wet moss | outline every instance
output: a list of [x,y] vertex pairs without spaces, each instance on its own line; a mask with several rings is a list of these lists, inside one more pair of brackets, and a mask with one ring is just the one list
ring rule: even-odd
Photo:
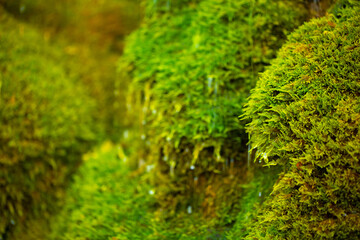
[[248,239],[267,239],[271,238],[282,239],[357,239],[360,233],[359,216],[360,190],[357,183],[360,171],[359,164],[359,138],[358,131],[360,115],[359,88],[359,66],[360,54],[359,41],[360,31],[359,4],[354,2],[355,7],[337,9],[337,18],[331,15],[307,23],[292,34],[288,41],[280,51],[278,57],[261,77],[249,100],[244,116],[252,121],[247,127],[252,145],[258,149],[258,157],[263,159],[268,165],[283,165],[285,170],[274,187],[271,197],[261,210],[252,226]]

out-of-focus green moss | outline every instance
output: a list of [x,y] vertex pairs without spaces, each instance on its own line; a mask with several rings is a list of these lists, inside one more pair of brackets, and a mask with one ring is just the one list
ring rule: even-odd
[[57,199],[62,197],[64,185],[69,174],[80,160],[82,154],[94,140],[95,124],[91,116],[94,109],[94,103],[84,90],[81,84],[68,76],[61,63],[62,52],[57,49],[52,49],[40,34],[27,25],[18,23],[10,17],[4,10],[0,8],[0,130],[0,237],[8,237],[14,229],[20,231],[32,227],[25,224],[26,220],[32,217],[48,218]]
[[141,18],[141,8],[138,1],[126,0],[77,0],[73,1],[61,0],[50,2],[46,0],[0,0],[5,9],[16,18],[39,28],[47,40],[62,48],[65,54],[62,62],[73,77],[80,79],[95,100],[97,107],[94,116],[103,128],[98,133],[100,137],[116,140],[119,136],[120,129],[124,127],[125,99],[125,90],[128,83],[121,80],[115,92],[116,62],[122,52],[125,36],[131,32],[138,24]]
[[242,190],[239,183],[247,181],[246,158],[246,145],[247,137],[244,131],[244,123],[239,124],[237,117],[258,75],[275,55],[276,51],[285,40],[285,35],[301,24],[307,16],[307,11],[303,5],[295,1],[290,2],[278,1],[259,1],[205,0],[201,1],[146,1],[147,15],[139,30],[133,33],[128,39],[124,55],[120,62],[120,72],[126,72],[132,81],[129,91],[127,104],[129,116],[139,140],[142,144],[134,157],[135,162],[144,162],[155,167],[153,180],[158,190],[156,196],[160,205],[164,208],[164,216],[173,216],[190,208],[195,212],[199,212],[209,219],[221,219],[222,224],[231,224],[238,210],[238,200]]
[[280,51],[278,57],[261,77],[251,96],[245,111],[245,117],[252,120],[247,129],[251,137],[252,146],[258,149],[258,157],[262,159],[269,165],[283,164],[285,169],[274,188],[271,197],[260,211],[251,228],[247,239],[358,239],[360,234],[360,190],[358,182],[360,171],[359,158],[360,94],[360,31],[359,2],[350,0],[355,7],[335,8],[338,18],[331,15],[307,23],[289,37],[289,41]]

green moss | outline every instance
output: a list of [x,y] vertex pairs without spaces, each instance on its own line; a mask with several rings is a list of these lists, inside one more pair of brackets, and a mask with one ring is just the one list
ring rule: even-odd
[[283,165],[285,170],[274,187],[272,195],[258,215],[247,239],[357,239],[360,233],[360,189],[357,181],[360,173],[359,156],[359,133],[360,105],[359,96],[360,28],[359,7],[352,8],[338,9],[337,15],[341,18],[336,18],[332,15],[311,21],[290,35],[289,40],[280,51],[278,57],[261,77],[249,100],[244,116],[252,120],[247,129],[251,137],[251,144],[257,148],[259,158],[263,158],[268,165]]
[[123,58],[120,62],[120,71],[129,73],[127,77],[132,80],[128,96],[129,121],[133,122],[134,132],[141,143],[134,158],[136,165],[140,158],[148,164],[154,164],[155,170],[152,177],[158,191],[156,197],[170,217],[186,211],[189,206],[195,211],[210,219],[219,218],[223,225],[230,224],[234,219],[238,210],[238,200],[242,190],[239,183],[247,181],[246,158],[246,145],[247,137],[244,131],[244,121],[239,126],[238,113],[242,111],[242,106],[257,78],[258,72],[262,71],[272,58],[285,39],[285,35],[297,26],[307,17],[305,7],[297,2],[269,1],[257,1],[206,0],[202,1],[146,1],[147,15],[141,27],[128,38]]
[[67,193],[66,205],[59,215],[53,220],[52,234],[45,239],[65,240],[82,239],[94,240],[101,239],[123,240],[128,239],[184,239],[189,240],[194,239],[221,239],[217,232],[208,228],[212,223],[203,221],[197,214],[180,213],[177,218],[165,222],[156,210],[156,200],[154,196],[155,190],[144,171],[133,171],[129,168],[125,153],[130,149],[123,149],[123,144],[115,146],[107,142],[92,152],[85,155],[83,164],[74,178],[74,182]]
[[60,62],[62,53],[53,49],[46,43],[41,35],[26,25],[17,23],[0,8],[0,116],[0,224],[0,236],[4,237],[14,230],[22,230],[29,227],[24,224],[27,219],[36,216],[48,217],[57,199],[61,198],[66,179],[80,159],[81,155],[94,139],[94,133],[95,125],[91,117],[95,105],[78,82],[68,76]]

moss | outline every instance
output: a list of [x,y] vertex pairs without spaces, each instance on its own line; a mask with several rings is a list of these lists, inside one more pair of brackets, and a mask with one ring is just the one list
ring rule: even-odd
[[124,148],[124,143],[116,146],[106,142],[99,147],[84,156],[84,163],[80,168],[67,194],[65,207],[54,220],[52,226],[52,233],[46,239],[66,240],[79,239],[115,239],[119,240],[126,239],[201,239],[221,239],[216,231],[209,229],[210,223],[203,221],[197,214],[180,213],[177,219],[164,222],[156,210],[156,198],[154,197],[155,189],[150,183],[148,175],[141,171],[133,171],[129,168],[126,156],[132,150]]
[[14,230],[22,230],[32,227],[25,224],[26,220],[32,217],[41,216],[45,218],[49,217],[57,199],[62,197],[64,185],[69,174],[80,160],[81,153],[85,151],[94,140],[94,132],[96,125],[91,117],[95,105],[76,80],[69,77],[60,63],[62,55],[61,51],[53,49],[46,43],[40,34],[28,26],[15,21],[0,7],[0,92],[0,120],[1,124],[0,139],[0,237],[6,237]]
[[63,48],[64,55],[61,62],[72,77],[80,79],[96,103],[96,110],[93,115],[97,122],[102,125],[98,132],[98,138],[110,138],[114,140],[118,139],[120,130],[124,127],[123,123],[125,108],[125,91],[126,81],[120,81],[121,89],[115,89],[116,69],[116,61],[122,52],[125,36],[138,26],[142,14],[141,8],[137,1],[124,0],[120,1],[116,0],[105,1],[79,0],[74,1],[60,0],[50,4],[47,0],[20,0],[0,1],[5,10],[17,19],[38,28],[47,40],[59,48]]
[[148,164],[154,164],[155,170],[152,178],[157,190],[158,201],[166,213],[164,218],[175,216],[179,213],[186,212],[189,206],[195,211],[210,219],[219,218],[223,225],[231,224],[238,210],[238,200],[242,190],[239,183],[247,181],[246,150],[247,137],[244,131],[244,121],[240,125],[236,114],[242,111],[242,105],[256,81],[258,72],[262,71],[273,57],[288,33],[302,22],[306,17],[306,9],[299,2],[286,3],[279,1],[255,1],[206,0],[202,1],[147,1],[147,16],[139,30],[133,33],[128,39],[124,55],[120,62],[120,71],[129,73],[127,77],[132,80],[127,100],[129,117],[141,144],[134,158],[137,164],[140,158]]
[[261,77],[249,100],[244,116],[252,120],[246,128],[251,136],[251,144],[257,148],[259,158],[263,158],[268,165],[282,165],[285,169],[274,188],[271,197],[260,212],[252,226],[248,239],[358,239],[360,232],[359,217],[360,205],[360,189],[356,183],[360,173],[359,162],[359,125],[360,113],[359,90],[359,69],[360,52],[359,43],[360,29],[358,12],[360,7],[337,9],[338,19],[331,15],[311,21],[290,35],[289,40],[280,51],[278,57]]

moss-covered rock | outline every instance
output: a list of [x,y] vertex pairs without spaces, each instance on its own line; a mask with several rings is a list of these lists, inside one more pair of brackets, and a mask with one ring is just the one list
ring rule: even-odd
[[252,226],[248,239],[358,239],[360,235],[360,190],[358,182],[360,174],[359,156],[360,95],[360,29],[359,4],[353,1],[356,6],[352,8],[336,9],[338,18],[331,15],[307,23],[291,35],[288,42],[280,51],[278,57],[261,77],[251,96],[245,111],[245,117],[252,120],[247,129],[251,137],[251,145],[257,149],[257,155],[269,165],[284,165],[284,171],[274,187],[271,197],[260,212]]
[[[26,25],[18,23],[10,17],[0,7],[0,155],[0,236],[3,237],[14,229],[19,229],[23,230],[31,226],[24,225],[25,221],[31,217],[37,216],[48,217],[56,199],[61,197],[63,187],[69,174],[81,159],[81,155],[94,139],[95,124],[91,116],[94,109],[94,103],[83,89],[80,83],[68,76],[61,63],[62,52],[49,46],[40,34]],[[21,228],[16,227],[22,224]]]

